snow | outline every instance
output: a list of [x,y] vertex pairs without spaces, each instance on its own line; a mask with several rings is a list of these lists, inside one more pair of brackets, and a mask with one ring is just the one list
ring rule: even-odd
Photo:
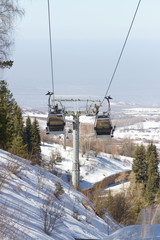
[[130,183],[131,182],[127,181],[123,183],[117,183],[113,184],[108,187],[106,187],[108,188],[104,190],[103,197],[105,192],[105,196],[107,192],[111,191],[112,193],[112,195],[119,193],[119,191],[123,191],[127,192],[128,187],[129,189]]
[[125,114],[137,116],[146,116],[150,115],[152,116],[156,116],[156,117],[160,115],[160,108],[154,108],[156,107],[149,108],[145,107],[147,108],[141,108],[133,107],[135,108],[130,108],[124,109],[122,110],[126,113]]
[[[106,237],[106,223],[100,217],[96,216],[92,208],[88,206],[88,209],[84,207],[83,202],[88,199],[82,194],[76,190],[72,189],[70,185],[66,183],[61,179],[39,167],[30,165],[28,161],[9,154],[9,153],[0,150],[0,163],[2,168],[7,167],[8,163],[12,164],[16,163],[20,164],[21,171],[16,175],[10,172],[1,190],[1,195],[0,204],[7,206],[7,212],[14,213],[12,217],[15,222],[17,218],[16,228],[19,229],[19,234],[21,230],[27,240],[40,239],[46,240],[53,239],[59,240],[64,239],[87,238],[95,239],[94,238],[102,239]],[[53,232],[50,236],[46,235],[43,230],[43,222],[40,215],[40,210],[42,207],[44,201],[51,192],[55,190],[55,185],[58,181],[63,186],[64,194],[61,199],[55,199],[56,204],[63,207],[64,216],[61,223]],[[73,208],[75,207],[79,216],[79,220],[73,218]],[[21,237],[15,239],[22,239]]]
[[106,238],[104,239],[107,240],[159,240],[160,238],[160,225],[158,224],[154,225],[154,224],[150,225],[146,225],[145,228],[146,228],[144,232],[144,226],[142,225],[128,226],[117,231]]
[[36,118],[47,118],[47,114],[48,116],[47,112],[39,111],[40,110],[26,109],[24,108],[22,111],[23,117],[28,117],[28,116]]
[[128,138],[136,140],[141,140],[141,142],[144,142],[144,140],[153,141],[159,142],[160,128],[160,121],[156,122],[152,120],[145,120],[147,121],[137,123],[129,126],[117,128],[114,134],[114,137],[117,138]]
[[[138,225],[125,227],[120,229],[118,223],[116,232],[110,225],[109,230],[110,235],[108,237],[108,228],[106,222],[97,216],[92,209],[92,205],[86,197],[81,193],[73,189],[70,182],[64,182],[66,174],[71,175],[73,154],[73,148],[67,147],[65,151],[62,146],[58,144],[50,144],[44,143],[41,147],[43,159],[44,163],[49,161],[53,152],[60,152],[63,161],[56,164],[55,169],[59,174],[56,176],[49,172],[38,166],[32,166],[28,160],[22,159],[0,149],[0,163],[1,173],[0,180],[5,176],[6,180],[0,190],[1,197],[0,200],[0,207],[5,206],[6,212],[4,216],[7,225],[11,225],[11,227],[18,229],[16,240],[26,239],[29,240],[47,240],[51,239],[60,240],[71,240],[76,238],[89,239],[123,240],[136,239],[134,240],[160,239],[160,225]],[[80,185],[82,189],[90,188],[96,183],[111,175],[131,170],[133,159],[125,156],[116,156],[116,158],[109,154],[101,153],[95,157],[93,152],[89,152],[89,156],[80,154],[80,175],[81,181]],[[141,142],[145,143],[153,139],[160,150],[160,123],[159,119],[160,115],[160,108],[143,108],[131,107],[125,108],[125,104],[121,102],[121,114],[127,116],[144,117],[138,123],[123,127],[117,127],[114,134],[115,138],[131,138],[136,142]],[[43,222],[40,209],[42,209],[45,200],[55,191],[57,181],[63,187],[64,193],[59,199],[54,197],[55,204],[61,209],[63,209],[64,215],[50,236],[44,233],[43,227]],[[28,116],[32,118],[36,117],[38,120],[42,129],[45,129],[47,113],[26,108],[23,112],[24,119]],[[120,184],[114,184],[109,187],[114,193],[118,192],[121,187],[128,188],[130,182],[125,182],[123,186]],[[94,117],[80,117],[80,122],[90,124],[94,124]],[[78,220],[72,216],[75,208],[78,213]],[[72,117],[68,117],[67,121],[72,122]],[[118,107],[118,104],[113,103],[112,106]],[[89,203],[85,208],[85,202]]]
[[[73,189],[70,185],[54,175],[37,166],[32,166],[29,161],[15,156],[0,149],[0,166],[2,171],[8,168],[6,180],[2,187],[0,192],[1,196],[0,201],[0,207],[4,206],[7,208],[3,219],[7,219],[6,224],[12,226],[17,229],[16,232],[16,240],[26,239],[29,240],[48,240],[52,239],[59,240],[70,240],[78,238],[83,239],[123,240],[131,239],[134,240],[139,240],[160,239],[160,225],[140,225],[130,226],[122,228],[117,224],[117,231],[113,230],[111,225],[108,230],[106,222],[94,214],[91,203],[85,207],[85,201],[88,202],[87,198],[81,193]],[[45,234],[43,228],[43,221],[41,217],[41,210],[45,200],[55,190],[57,182],[60,183],[65,193],[59,198],[54,197],[54,202],[64,213],[61,220],[50,235]],[[98,170],[104,159],[104,166],[107,166],[107,161],[110,174],[112,174],[117,171],[117,167],[124,168],[123,164],[121,164],[125,157],[121,157],[119,160],[115,159],[109,160],[109,155],[105,154],[101,154],[102,156],[98,160],[100,165],[96,166],[95,176],[100,174]],[[78,215],[77,219],[73,217],[73,209],[77,210]],[[48,154],[51,146],[44,145],[45,151]],[[112,171],[110,165],[114,166]],[[13,223],[8,219],[12,218]],[[67,155],[67,150],[63,152]],[[13,239],[9,237],[4,239]],[[10,228],[11,233],[12,235],[12,228]],[[54,148],[58,148],[57,144]],[[131,159],[128,159],[129,164]],[[110,216],[109,219],[113,219]]]
[[[113,174],[131,170],[132,164],[133,159],[129,157],[119,156],[118,155],[116,159],[114,159],[112,155],[103,153],[102,153],[97,157],[96,157],[92,154],[89,155],[89,157],[80,155],[79,161],[80,163],[80,171],[81,181],[80,185],[82,189],[92,188],[94,184],[102,180],[106,177],[113,175]],[[67,147],[65,151],[62,146],[58,144],[45,144],[41,146],[42,155],[44,160],[44,161],[50,159],[51,155],[54,151],[58,151],[60,153],[63,160],[59,163],[56,165],[56,169],[60,172],[64,172],[72,174],[71,173],[72,169],[73,153],[73,149],[69,147]]]

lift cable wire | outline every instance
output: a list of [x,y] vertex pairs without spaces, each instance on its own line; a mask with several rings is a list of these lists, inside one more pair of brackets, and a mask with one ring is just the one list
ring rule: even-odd
[[50,50],[50,57],[51,71],[51,79],[52,85],[53,99],[54,101],[54,80],[53,65],[53,55],[52,40],[51,25],[51,21],[50,6],[50,0],[48,0],[48,19],[49,33]]
[[141,0],[139,0],[137,7],[135,12],[130,26],[124,43],[121,51],[117,62],[114,70],[110,81],[106,92],[105,96],[102,101],[100,105],[100,107],[106,98],[108,94],[110,87],[112,83],[118,67],[123,53],[128,39],[133,25],[135,19],[141,2]]

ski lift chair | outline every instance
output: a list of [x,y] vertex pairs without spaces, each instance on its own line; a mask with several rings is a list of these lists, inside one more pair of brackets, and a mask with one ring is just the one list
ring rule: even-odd
[[64,134],[64,130],[65,122],[63,114],[61,113],[50,112],[48,115],[47,121],[46,134]]
[[109,116],[103,115],[97,115],[95,123],[95,127],[94,128],[96,137],[99,138],[106,138],[106,137],[108,138],[113,137],[113,129],[111,121]]
[[112,123],[110,117],[110,104],[109,100],[111,99],[110,95],[109,97],[106,97],[106,98],[108,102],[108,111],[104,112],[102,113],[104,114],[97,114],[96,117],[95,124],[94,128],[96,137],[99,138],[108,138],[113,137],[113,133],[115,129],[115,125],[113,128]]
[[50,101],[50,97],[52,93],[47,94],[45,95],[49,95],[49,103],[48,105],[50,110],[48,114],[47,121],[46,134],[53,134],[55,135],[64,134],[64,130],[65,122],[64,113],[63,115],[62,109],[60,109],[58,108],[58,104],[57,104],[52,107],[51,108]]

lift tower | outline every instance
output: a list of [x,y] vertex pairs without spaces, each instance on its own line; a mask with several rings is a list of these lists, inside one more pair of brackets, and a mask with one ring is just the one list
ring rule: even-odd
[[80,175],[79,158],[79,113],[77,112],[76,111],[74,116],[73,114],[73,156],[72,173],[72,185],[77,189],[79,189],[80,185],[79,186],[80,182]]
[[[60,103],[63,110],[64,116],[72,116],[73,118],[73,153],[72,172],[72,186],[76,189],[78,190],[80,187],[80,176],[79,157],[79,120],[80,116],[96,116],[99,106],[95,103],[99,103],[101,102],[100,100],[82,99],[55,99],[54,101]],[[85,110],[80,111],[80,109],[78,109],[78,107],[72,111],[66,110],[62,102],[73,102],[77,104],[81,102],[85,102],[86,103]]]

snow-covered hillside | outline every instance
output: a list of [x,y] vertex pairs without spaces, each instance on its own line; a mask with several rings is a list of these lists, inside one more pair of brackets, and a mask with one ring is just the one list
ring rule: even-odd
[[[15,231],[16,236],[14,239],[19,240],[19,239],[36,240],[34,239],[43,240],[55,239],[60,240],[69,240],[77,238],[104,239],[107,235],[107,225],[101,218],[97,217],[88,202],[87,198],[79,192],[76,191],[69,185],[59,178],[37,166],[31,166],[28,161],[14,156],[4,151],[0,150],[0,156],[1,178],[4,176],[6,181],[2,184],[0,193],[1,219],[8,219],[3,221],[5,226],[10,231],[12,236]],[[53,215],[57,213],[61,216],[57,221],[54,229],[50,236],[44,233],[44,221],[43,214],[48,211],[53,211]],[[58,196],[55,194],[56,190],[56,184],[58,183],[62,186],[64,193]],[[11,217],[13,221],[9,221]]]
[[158,224],[154,224],[150,225],[140,225],[130,226],[123,228],[122,228],[109,236],[104,240],[160,240],[160,225]]
[[[102,180],[106,177],[110,176],[117,173],[121,173],[122,172],[131,170],[132,164],[132,158],[122,156],[118,156],[115,160],[112,155],[108,154],[102,153],[97,157],[95,157],[91,151],[88,157],[84,156],[82,157],[80,153],[80,175],[81,181],[80,186],[84,189],[93,187],[93,184]],[[66,173],[70,173],[71,175],[72,169],[73,153],[73,149],[69,147],[68,146],[66,150],[64,150],[62,145],[56,144],[45,144],[41,146],[42,155],[43,157],[43,161],[49,161],[51,158],[52,153],[56,152],[60,153],[60,154],[62,158],[62,162],[58,162],[55,166],[56,170],[60,172]]]
[[[29,160],[22,159],[0,149],[0,167],[1,171],[0,182],[0,236],[2,240],[20,240],[24,239],[29,240],[47,240],[51,239],[60,240],[84,239],[115,240],[139,240],[160,239],[160,225],[139,225],[122,228],[113,221],[107,226],[106,222],[97,216],[96,215],[93,210],[92,205],[84,195],[71,188],[71,185],[66,183],[61,179],[39,167],[30,165]],[[50,214],[52,211],[53,222],[56,220],[53,231],[49,236],[44,231],[44,225],[46,226],[45,218],[46,214]],[[108,161],[108,169],[112,163]],[[60,189],[56,187],[60,185]],[[95,171],[95,176],[98,175]],[[108,216],[108,219],[113,219]]]
[[[0,167],[1,171],[0,182],[0,192],[1,196],[0,201],[0,219],[4,226],[4,230],[11,233],[7,239],[45,240],[54,239],[60,240],[64,239],[68,240],[77,238],[84,239],[124,240],[135,239],[160,239],[160,225],[149,225],[148,228],[143,225],[130,226],[122,229],[117,223],[116,228],[116,232],[110,223],[108,227],[105,221],[96,216],[93,210],[93,206],[83,194],[72,189],[70,181],[72,168],[73,148],[67,147],[65,151],[62,145],[43,143],[41,147],[44,167],[52,158],[52,154],[56,152],[60,154],[62,161],[58,162],[54,165],[54,169],[58,176],[56,176],[40,167],[30,165],[29,161],[20,158],[12,155],[4,151],[0,150]],[[119,112],[117,104],[115,104],[114,115],[115,117],[119,116],[116,121],[117,127],[114,135],[115,139],[130,138],[139,143],[153,141],[160,150],[160,141],[159,137],[160,131],[160,108],[148,108],[126,107],[122,104]],[[112,155],[101,153],[95,158],[94,152],[90,151],[88,155],[80,155],[80,177],[81,181],[80,185],[82,189],[90,188],[96,183],[114,174],[131,170],[132,164],[132,158],[121,156],[112,157]],[[54,229],[50,236],[44,232],[44,213],[51,208],[53,212],[57,213],[60,217],[57,221]],[[29,116],[32,118],[36,117],[39,121],[40,127],[45,132],[47,113],[42,112],[29,109],[24,111],[23,116],[25,120]],[[89,124],[93,124],[94,118],[82,117],[79,121]],[[56,194],[57,186],[61,186],[63,191],[58,197]],[[116,192],[121,186],[114,185],[109,188]],[[126,121],[122,128],[118,123],[121,119]],[[72,125],[72,116],[66,120]],[[129,183],[125,183],[126,189]],[[70,176],[67,180],[66,176]],[[113,221],[114,227],[116,223]]]
[[[115,132],[114,137],[123,139],[124,138],[129,138],[134,140],[135,142],[140,143],[148,143],[149,141],[153,141],[156,145],[159,150],[160,148],[160,137],[159,139],[160,131],[160,108],[129,108],[125,109],[122,109],[122,112],[125,116],[127,119],[127,116],[137,117],[137,121],[135,124],[131,124],[127,125],[127,121],[126,120],[126,125],[122,127],[118,127]],[[117,124],[118,126],[118,122],[117,120]]]
[[[155,107],[145,108],[139,107],[132,105],[126,105],[123,103],[111,103],[115,124],[117,125],[116,129],[114,133],[114,139],[123,139],[127,138],[132,139],[137,143],[142,143],[147,145],[151,140],[156,145],[158,150],[160,150],[160,108]],[[96,159],[92,154],[89,157],[89,161],[87,161],[88,157],[80,155],[81,186],[83,188],[88,188],[92,187],[95,182],[100,181],[106,177],[119,172],[126,171],[131,169],[132,159],[124,157],[118,157],[118,159],[113,159],[112,155],[103,154],[99,155]],[[62,146],[46,144],[42,146],[42,154],[49,160],[54,149],[57,149],[61,154],[63,161],[57,165],[58,171],[63,171],[71,173],[72,165],[72,148],[67,147],[67,151],[64,151]],[[47,113],[42,112],[29,109],[23,109],[23,115],[25,119],[28,115],[32,118],[36,117],[38,119],[41,129],[45,132]],[[91,117],[86,117],[84,116],[80,118],[80,122],[89,124],[93,124],[95,118]],[[72,129],[72,117],[67,117],[67,123]],[[121,120],[123,123],[123,128],[121,125]],[[63,139],[63,134],[60,138]]]

